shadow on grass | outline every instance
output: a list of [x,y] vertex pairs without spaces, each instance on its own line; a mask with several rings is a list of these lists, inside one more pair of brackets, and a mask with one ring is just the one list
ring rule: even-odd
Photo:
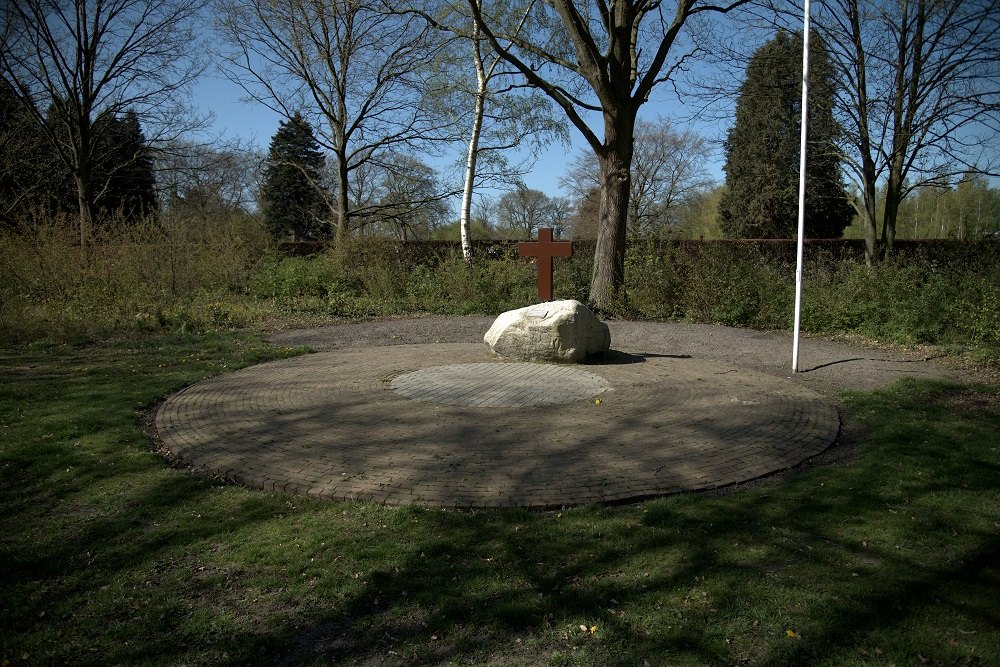
[[[525,518],[527,529],[513,530],[521,524],[502,517],[447,519],[433,527],[448,532],[449,540],[411,543],[405,558],[390,571],[373,572],[367,586],[333,614],[323,616],[291,636],[275,637],[287,647],[276,654],[277,664],[300,664],[323,658],[370,664],[402,655],[401,664],[510,655],[510,664],[546,664],[575,649],[586,649],[593,664],[642,664],[653,659],[695,664],[803,664],[824,656],[835,665],[855,656],[872,634],[903,637],[924,625],[927,613],[978,618],[995,625],[998,613],[978,587],[996,582],[1000,543],[994,534],[973,533],[970,548],[958,550],[954,564],[921,563],[918,557],[894,554],[890,545],[871,548],[797,522],[768,539],[765,518],[781,519],[787,510],[774,507],[781,499],[744,500],[739,509],[684,507],[676,512],[668,501],[655,504],[659,516],[625,534],[583,537],[553,528],[532,534],[546,518]],[[872,505],[847,500],[827,505],[820,521],[834,511],[868,514],[882,504],[876,499]],[[756,558],[732,558],[733,543],[751,545],[762,553]],[[520,639],[533,638],[540,653],[528,659],[515,648]],[[938,658],[948,657],[946,647],[931,644],[923,651]],[[732,651],[729,640],[742,634],[743,653]],[[578,632],[578,623],[599,628],[593,637]],[[822,552],[800,567],[795,560],[808,557],[805,550]],[[794,627],[797,640],[788,639],[785,626]],[[861,558],[875,563],[845,567]]]
[[440,664],[444,663],[640,665],[649,664],[838,664],[876,661],[988,664],[996,661],[998,614],[992,600],[1000,582],[996,482],[1000,467],[993,439],[999,423],[995,413],[971,417],[936,405],[950,388],[914,382],[849,401],[872,429],[859,462],[810,470],[783,483],[721,497],[684,495],[628,507],[586,507],[561,513],[515,511],[455,512],[320,501],[226,487],[168,468],[149,452],[129,406],[75,420],[97,399],[135,406],[186,382],[192,374],[147,382],[137,391],[110,370],[105,377],[119,393],[94,394],[90,382],[60,384],[58,372],[3,405],[6,424],[12,415],[56,414],[61,405],[69,416],[51,440],[25,426],[18,445],[3,448],[3,507],[2,658],[28,654],[39,664]]

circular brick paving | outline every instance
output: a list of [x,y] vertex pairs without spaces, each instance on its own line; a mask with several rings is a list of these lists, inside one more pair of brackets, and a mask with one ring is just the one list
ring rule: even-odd
[[[697,359],[659,355],[611,358],[634,363],[606,363],[571,369],[604,381],[605,392],[582,391],[579,399],[560,405],[479,406],[455,405],[407,398],[398,391],[417,370],[432,376],[444,367],[491,365],[485,376],[502,376],[506,367],[536,367],[539,375],[568,367],[506,363],[495,360],[482,344],[432,344],[330,351],[262,364],[201,382],[169,398],[157,412],[156,425],[164,446],[175,457],[202,471],[258,488],[337,499],[457,507],[519,506],[549,508],[593,502],[625,501],[742,482],[795,465],[825,450],[836,438],[840,424],[834,405],[816,392],[780,378]],[[561,379],[551,378],[553,396],[563,390]]]
[[473,363],[431,367],[403,374],[392,380],[390,387],[397,393],[406,398],[435,404],[476,407],[533,407],[564,404],[594,398],[609,390],[610,386],[605,379],[577,366],[515,362],[511,363]]

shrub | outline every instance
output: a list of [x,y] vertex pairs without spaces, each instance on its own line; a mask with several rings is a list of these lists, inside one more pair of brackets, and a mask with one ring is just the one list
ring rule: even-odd
[[626,289],[629,313],[642,319],[662,319],[683,317],[685,313],[684,292],[685,267],[681,262],[680,252],[676,245],[664,245],[651,240],[630,245],[626,254]]
[[[286,321],[319,321],[343,317],[360,318],[421,312],[492,315],[536,301],[535,265],[517,258],[513,245],[480,246],[470,268],[456,244],[401,244],[390,240],[353,239],[347,247],[304,257],[283,257],[267,250],[262,231],[248,218],[222,220],[208,228],[163,216],[134,225],[105,224],[91,241],[89,257],[83,258],[71,220],[34,221],[22,231],[0,230],[0,330],[6,336],[59,338],[121,330],[184,329],[242,326],[279,316]],[[854,333],[889,342],[1000,346],[1000,243],[912,244],[893,259],[870,268],[844,243],[807,245],[803,295],[803,331],[829,334]],[[627,252],[624,315],[644,319],[678,318],[760,329],[791,329],[794,300],[794,245],[777,243],[677,242],[650,240],[630,245]],[[554,290],[556,298],[587,300],[592,269],[593,244],[574,244],[574,256],[555,261]]]
[[788,281],[787,268],[783,263],[767,257],[754,247],[735,244],[707,244],[687,259],[684,274],[682,307],[686,317],[695,321],[717,323],[733,326],[765,328],[777,328],[786,326],[788,318],[780,314],[788,300]]
[[0,323],[6,336],[35,337],[39,335],[90,335],[102,332],[170,326],[172,314],[211,293],[240,294],[245,291],[248,277],[263,251],[257,236],[243,226],[221,222],[217,228],[228,230],[192,239],[191,229],[165,215],[131,224],[109,219],[102,222],[88,241],[86,256],[81,250],[72,219],[36,220],[17,229],[0,231],[0,283]]
[[269,256],[262,263],[259,269],[252,275],[249,286],[249,293],[256,298],[275,299],[289,299],[307,296],[326,296],[337,279],[336,272],[332,270],[328,263],[317,260],[296,257],[284,258]]

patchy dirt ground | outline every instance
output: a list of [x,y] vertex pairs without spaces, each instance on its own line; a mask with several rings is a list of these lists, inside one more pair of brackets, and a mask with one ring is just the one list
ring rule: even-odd
[[[800,342],[798,373],[791,373],[792,335],[781,332],[764,332],[719,326],[668,322],[609,321],[613,349],[634,355],[655,354],[687,355],[787,378],[834,398],[842,390],[870,390],[885,386],[903,377],[928,378],[967,382],[995,383],[996,378],[968,368],[939,352],[927,349],[875,348],[826,338],[803,338]],[[271,342],[282,345],[306,345],[318,350],[424,343],[480,343],[494,318],[426,316],[422,317],[345,323],[316,328],[281,331],[268,336]]]

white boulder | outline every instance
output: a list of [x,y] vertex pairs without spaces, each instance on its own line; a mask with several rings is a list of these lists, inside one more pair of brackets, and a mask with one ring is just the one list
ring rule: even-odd
[[605,353],[610,347],[610,333],[607,325],[599,320],[587,306],[575,300],[562,300],[542,303],[502,313],[484,336],[484,340],[494,353],[504,358],[525,361],[550,361],[570,363],[580,363],[590,356]]

